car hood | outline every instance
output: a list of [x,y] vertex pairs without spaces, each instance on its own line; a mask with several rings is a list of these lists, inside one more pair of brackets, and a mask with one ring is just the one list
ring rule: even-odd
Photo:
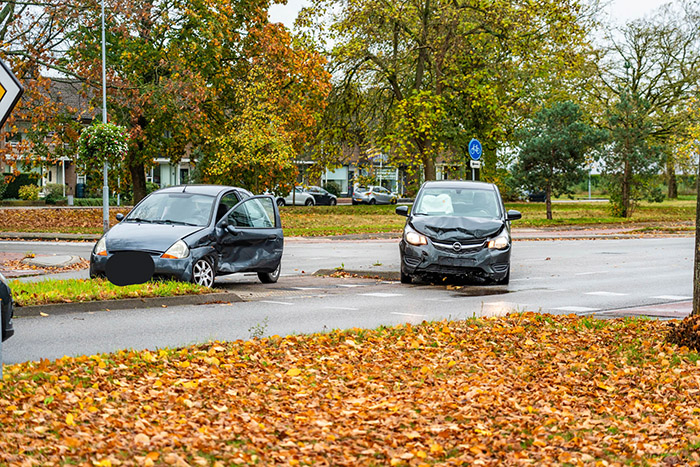
[[470,217],[444,216],[415,216],[410,221],[411,226],[418,232],[432,239],[439,241],[460,241],[472,239],[480,239],[492,236],[500,232],[504,226],[504,221],[500,219],[489,219]]
[[108,251],[138,250],[143,251],[165,252],[176,241],[201,230],[205,228],[201,226],[192,226],[165,224],[157,224],[126,222],[121,222],[110,229],[106,236],[106,245]]

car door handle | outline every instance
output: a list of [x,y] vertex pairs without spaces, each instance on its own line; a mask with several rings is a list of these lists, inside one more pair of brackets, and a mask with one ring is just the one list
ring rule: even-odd
[[276,235],[268,235],[268,237],[267,238],[271,240],[277,239],[279,237]]

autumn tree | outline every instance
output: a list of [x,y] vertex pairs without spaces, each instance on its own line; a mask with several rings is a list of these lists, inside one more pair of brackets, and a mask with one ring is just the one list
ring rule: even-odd
[[544,190],[546,194],[546,209],[547,219],[552,219],[551,197],[571,192],[571,186],[579,181],[583,173],[587,155],[598,147],[606,139],[606,132],[595,128],[585,122],[579,106],[571,102],[562,102],[542,109],[536,114],[528,126],[519,131],[522,144],[518,161],[514,168],[514,178],[523,186],[531,190]]
[[[612,181],[614,212],[624,217],[631,216],[634,200],[649,196],[657,197],[658,188],[644,174],[635,172],[636,168],[653,171],[665,167],[669,197],[677,197],[675,172],[679,162],[674,146],[688,134],[687,104],[697,91],[697,83],[700,78],[700,17],[696,2],[683,2],[665,6],[649,19],[633,21],[607,37],[608,45],[601,50],[597,66],[599,82],[592,90],[602,114],[607,115],[606,124],[613,134],[624,138],[616,142],[615,149],[606,159],[606,168],[617,174]],[[640,157],[649,157],[647,163],[635,160]],[[641,184],[633,186],[637,179]],[[635,129],[629,125],[639,125]]]
[[[559,2],[517,3],[498,1],[486,4],[472,1],[446,2],[439,0],[403,2],[317,0],[311,8],[320,14],[328,12],[324,21],[330,24],[329,35],[334,44],[331,56],[331,68],[338,90],[332,93],[337,111],[329,109],[329,116],[350,108],[363,122],[334,119],[338,125],[333,133],[320,136],[342,138],[345,129],[367,131],[357,150],[361,153],[376,147],[390,154],[393,164],[422,168],[426,179],[435,179],[436,157],[442,156],[463,161],[469,139],[478,135],[492,155],[509,133],[514,115],[529,98],[534,82],[545,83],[558,73],[561,81],[574,69],[583,43],[584,29],[579,21],[583,9],[575,2]],[[350,149],[356,144],[355,133],[348,136]],[[342,141],[332,146],[337,151],[343,149]],[[366,96],[358,99],[355,90]],[[357,108],[360,102],[366,109]],[[308,10],[302,17],[308,19]]]

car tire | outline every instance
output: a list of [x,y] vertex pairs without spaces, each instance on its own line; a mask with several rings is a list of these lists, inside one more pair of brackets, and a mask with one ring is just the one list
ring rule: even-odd
[[278,198],[276,202],[277,206],[285,206],[285,200],[282,198]]
[[358,203],[354,200],[352,200],[352,205],[357,205]]
[[304,204],[306,205],[304,206],[310,206],[314,205],[314,203],[312,199],[307,199]]
[[392,198],[390,202],[390,204],[394,205],[397,204],[397,198]]
[[214,283],[215,273],[212,263],[208,258],[201,258],[195,262],[192,268],[192,281],[193,283],[207,287],[212,287]]
[[411,284],[412,282],[412,276],[404,273],[401,270],[400,275],[400,280],[402,284]]
[[376,203],[376,199],[373,198],[369,200],[369,204],[371,205],[375,205]]
[[332,200],[331,198],[330,204],[331,206],[335,206],[337,203],[337,201],[334,197]]
[[494,283],[496,285],[507,285],[509,284],[510,272],[510,268],[507,273],[503,278],[499,280],[495,280]]
[[281,261],[273,272],[267,273],[259,272],[257,273],[260,281],[265,284],[276,283],[280,275],[281,267]]

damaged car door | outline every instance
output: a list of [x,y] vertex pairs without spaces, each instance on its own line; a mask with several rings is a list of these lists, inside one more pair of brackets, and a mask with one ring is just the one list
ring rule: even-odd
[[262,195],[245,199],[233,207],[216,225],[218,261],[218,272],[224,274],[251,271],[261,273],[270,273],[278,270],[283,252],[283,234],[278,209],[273,197],[268,195]]

